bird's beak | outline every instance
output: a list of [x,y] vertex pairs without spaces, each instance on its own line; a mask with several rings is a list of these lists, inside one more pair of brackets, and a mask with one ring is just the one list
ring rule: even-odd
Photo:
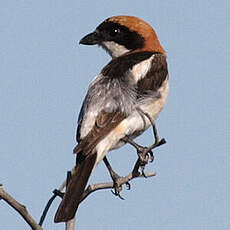
[[97,31],[95,31],[85,36],[80,40],[79,44],[88,45],[93,45],[98,44],[102,41],[102,37],[100,35]]

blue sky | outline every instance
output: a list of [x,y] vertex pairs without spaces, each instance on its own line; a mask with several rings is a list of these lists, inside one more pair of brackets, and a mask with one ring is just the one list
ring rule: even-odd
[[[230,95],[229,64],[230,50],[229,39],[230,35],[229,16],[230,5],[229,1],[199,0],[184,1],[180,0],[170,1],[150,0],[140,1],[99,1],[80,0],[76,1],[44,0],[37,1],[21,0],[9,0],[1,4],[0,15],[0,80],[0,181],[6,190],[20,202],[26,205],[31,214],[38,220],[45,204],[51,195],[53,189],[59,187],[65,177],[66,171],[72,167],[75,161],[72,152],[75,142],[76,120],[89,83],[92,79],[111,58],[102,49],[78,45],[78,41],[107,17],[124,14],[138,16],[150,23],[155,29],[163,46],[167,50],[170,76],[170,93],[167,105],[157,122],[160,137],[166,137],[167,143],[155,151],[155,162],[149,165],[147,169],[158,173],[156,177],[147,180],[139,179],[131,182],[132,187],[131,191],[122,190],[125,201],[119,200],[108,191],[95,192],[80,206],[77,217],[77,229],[109,229],[113,230],[132,229],[191,230],[198,229],[207,230],[230,230],[230,195],[230,179],[229,175],[230,161],[229,149],[230,127],[229,116],[230,112],[229,99]],[[115,169],[122,175],[128,174],[136,159],[136,153],[130,146],[109,153],[109,157]],[[5,230],[16,229],[29,229],[20,216],[1,200],[0,203],[0,221]],[[64,229],[64,224],[53,224],[53,216],[60,201],[56,199],[44,224],[44,229]],[[91,178],[91,182],[102,182],[110,179],[102,163]],[[138,139],[139,143],[148,145],[153,141],[150,130]]]

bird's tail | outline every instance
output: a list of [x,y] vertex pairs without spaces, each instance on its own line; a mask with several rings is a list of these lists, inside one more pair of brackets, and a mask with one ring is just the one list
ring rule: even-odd
[[97,154],[95,153],[96,154],[91,154],[87,155],[85,159],[78,161],[76,165],[70,181],[67,187],[65,194],[57,211],[54,220],[54,222],[66,222],[74,217],[81,199],[83,193],[96,162]]

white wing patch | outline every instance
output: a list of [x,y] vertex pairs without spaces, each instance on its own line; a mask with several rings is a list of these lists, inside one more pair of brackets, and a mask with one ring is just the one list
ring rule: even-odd
[[132,70],[131,68],[131,73],[132,73],[136,82],[137,82],[141,79],[144,78],[151,67],[153,58],[156,56],[154,55],[151,56],[151,57],[133,66]]

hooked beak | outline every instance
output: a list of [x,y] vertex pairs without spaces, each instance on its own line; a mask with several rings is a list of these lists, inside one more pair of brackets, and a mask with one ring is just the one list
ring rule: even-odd
[[93,32],[85,36],[80,40],[79,44],[88,45],[93,45],[101,43],[102,39],[102,38],[98,32],[96,31]]

